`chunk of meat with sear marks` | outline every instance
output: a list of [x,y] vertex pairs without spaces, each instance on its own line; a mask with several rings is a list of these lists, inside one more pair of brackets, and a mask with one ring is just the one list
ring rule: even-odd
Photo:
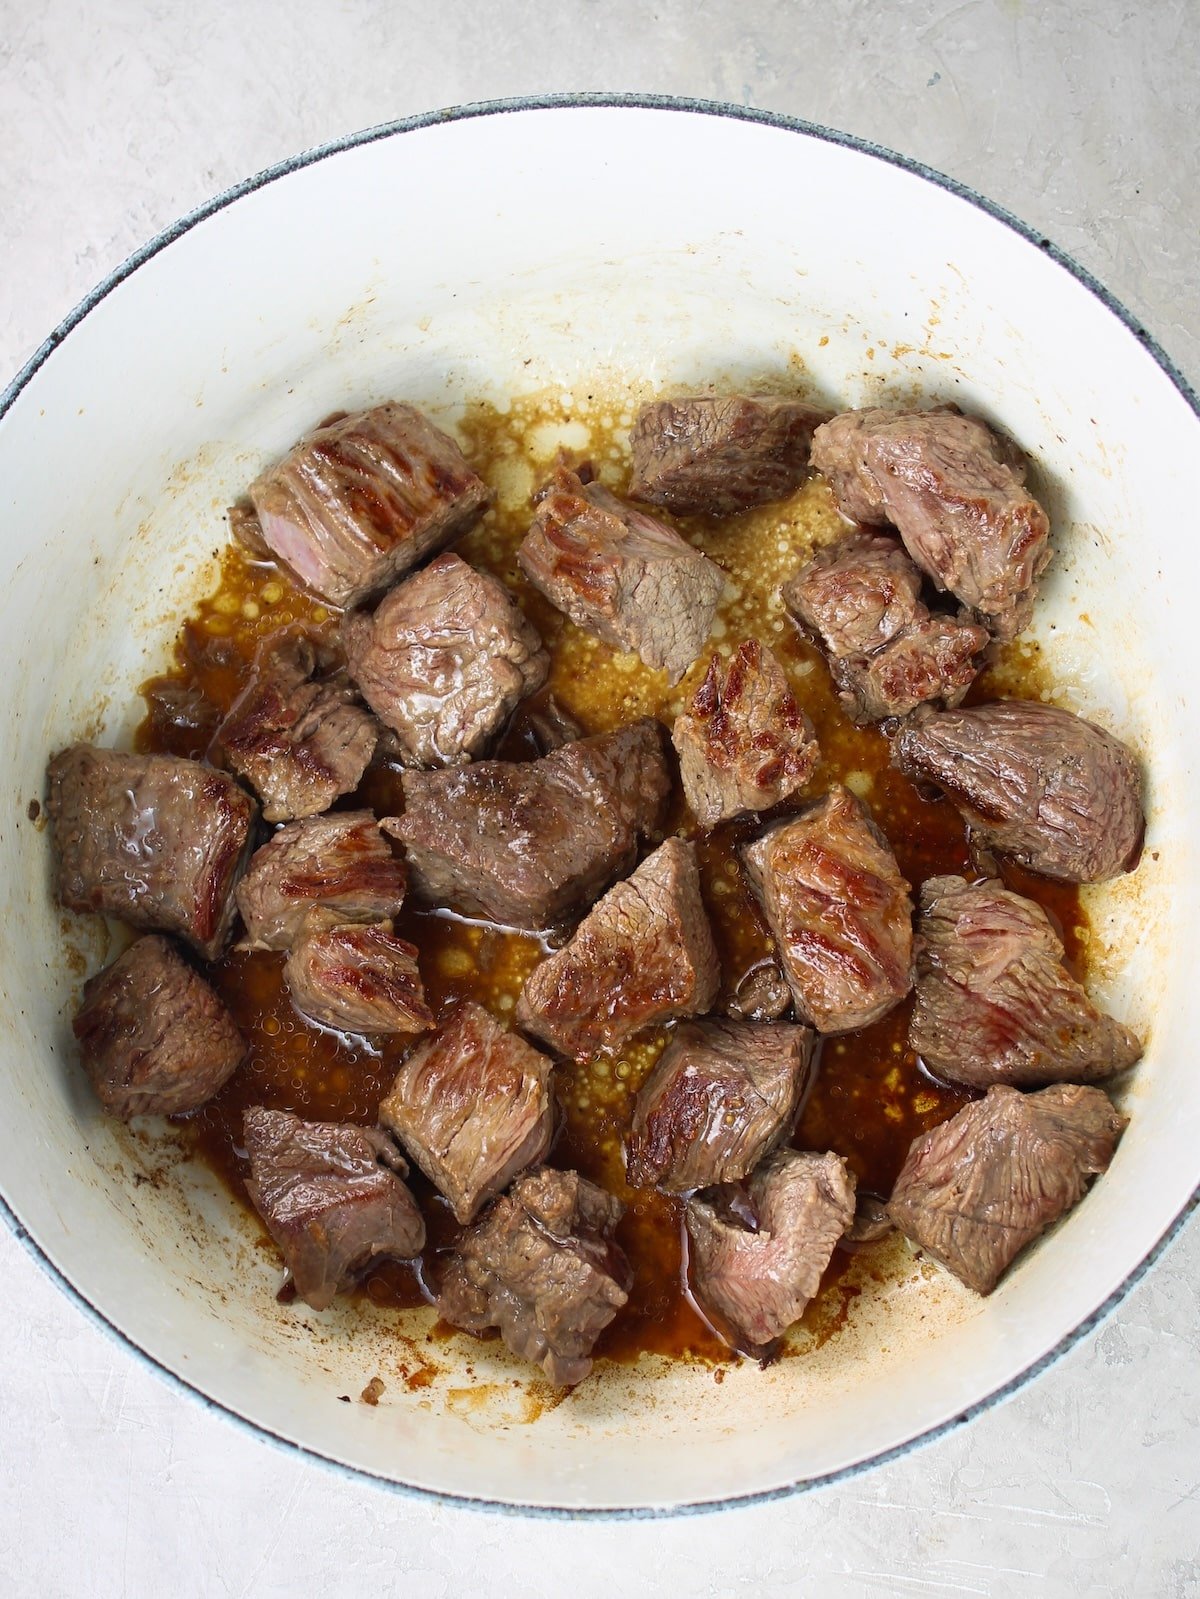
[[911,985],[912,934],[909,886],[900,875],[893,852],[863,803],[838,784],[817,804],[798,817],[779,822],[743,848],[742,857],[766,913],[800,1016],[823,1033],[840,1033],[864,1027],[879,1019],[906,995]]
[[822,646],[844,709],[858,723],[905,715],[924,702],[957,705],[977,675],[990,639],[986,629],[966,619],[931,613],[919,597],[921,575],[897,541],[879,534],[853,533],[820,551],[783,589],[783,599],[791,615]]
[[1060,1081],[1091,1082],[1129,1068],[1141,1056],[1142,1046],[1133,1032],[1096,1007],[1065,966],[1063,944],[1040,906],[992,881],[970,884],[958,876],[928,879],[921,890],[915,1001],[908,1043],[937,1077],[978,1088],[1001,1084],[1025,1088]]
[[705,827],[751,812],[767,809],[799,791],[811,775],[819,754],[809,720],[801,710],[773,653],[754,639],[743,642],[725,667],[715,653],[705,678],[674,725],[672,737],[679,757],[683,789],[696,819]]
[[405,815],[380,824],[405,845],[413,887],[424,901],[517,928],[537,930],[554,926],[582,905],[590,905],[611,881],[634,864],[639,839],[655,834],[662,826],[671,786],[662,727],[648,717],[618,731],[567,744],[538,761],[480,762],[460,770],[403,773]]
[[72,1022],[84,1067],[104,1108],[123,1119],[145,1114],[170,1115],[193,1111],[208,1101],[231,1077],[246,1055],[246,1045],[230,1015],[212,988],[187,963],[165,937],[150,935],[138,939],[115,961],[85,984],[82,1006]]
[[264,819],[277,822],[319,814],[357,787],[375,751],[379,730],[375,721],[358,703],[343,676],[313,678],[326,661],[314,638],[303,629],[282,629],[263,640],[257,648],[251,677],[214,736],[214,745],[231,768],[250,782],[262,800]]
[[680,513],[725,517],[750,508],[790,497],[807,476],[813,431],[828,415],[794,398],[734,396],[691,396],[654,402],[641,409],[630,433],[632,460],[631,497]]
[[404,1063],[379,1111],[380,1121],[395,1134],[424,1173],[448,1199],[459,1223],[471,1222],[486,1202],[504,1189],[518,1173],[544,1159],[550,1144],[554,1121],[550,1061],[518,1035],[505,1029],[479,1004],[464,1001],[445,1019],[435,1036],[419,1045]]
[[645,1026],[708,1011],[719,987],[719,960],[702,900],[694,845],[673,837],[666,840],[630,877],[612,887],[581,923],[568,943],[541,963],[528,977],[516,1009],[517,1023],[560,1052],[582,1063],[604,1049],[617,1049]]
[[497,579],[447,552],[385,595],[373,613],[351,612],[343,620],[341,631],[349,672],[371,709],[397,736],[399,760],[410,767],[460,766],[483,754],[523,698],[543,685],[549,671],[549,657],[539,636]]
[[456,443],[410,404],[389,403],[329,421],[301,439],[280,462],[264,471],[249,488],[264,542],[306,587],[337,607],[357,605],[386,589],[407,571],[466,532],[486,510],[491,492],[465,461]]
[[542,1167],[519,1178],[460,1240],[443,1279],[436,1307],[440,1316],[453,1325],[475,1333],[496,1327],[511,1352],[540,1366],[552,1383],[575,1385],[590,1373],[595,1341],[627,1301],[633,1278],[629,1263],[612,1236],[624,1208],[615,1197],[575,1173]]
[[251,1106],[244,1115],[244,1139],[251,1172],[245,1190],[282,1253],[298,1296],[316,1310],[323,1310],[377,1259],[417,1257],[425,1245],[425,1226],[419,1210],[403,1179],[409,1170],[393,1140],[384,1132],[351,1124],[308,1122],[286,1111]]
[[[755,1169],[745,1194],[728,1188],[688,1200],[685,1210],[691,1290],[695,1301],[714,1330],[735,1349],[765,1361],[772,1357],[784,1332],[799,1319],[815,1294],[835,1248],[855,1218],[855,1179],[840,1156],[779,1149]],[[752,1227],[742,1214],[747,1196]]]
[[975,838],[1041,875],[1071,882],[1101,882],[1135,867],[1140,852],[1144,830],[1141,768],[1134,754],[1110,733],[1058,707],[1034,701],[1007,700],[939,713],[923,713],[900,731],[893,744],[892,761],[909,778],[936,783],[955,803]]
[[433,1026],[434,1018],[426,1002],[417,962],[418,952],[413,945],[395,935],[390,922],[368,925],[340,923],[336,915],[316,910],[309,915],[284,964],[284,975],[296,1010],[312,1021],[342,1031],[363,1035],[420,1033]]
[[1028,1095],[1006,1086],[991,1087],[985,1097],[915,1140],[895,1186],[888,1213],[898,1229],[976,1292],[988,1295],[1019,1253],[1082,1199],[1090,1178],[1107,1170],[1127,1122],[1101,1090],[1090,1086],[1054,1085]]
[[666,525],[622,502],[596,482],[584,484],[578,474],[560,465],[539,501],[533,523],[518,551],[518,559],[529,580],[574,622],[620,650],[636,653],[648,667],[665,670],[674,684],[698,656],[710,633],[725,579],[720,569]]
[[812,1031],[803,1026],[710,1021],[679,1025],[658,1064],[638,1094],[627,1151],[627,1177],[632,1187],[657,1187],[676,1194],[744,1178],[791,1129],[810,1078],[814,1039]]
[[78,744],[54,757],[49,766],[47,807],[54,831],[57,899],[69,910],[113,916],[135,927],[176,933],[207,959],[215,959],[227,946],[236,912],[233,891],[250,857],[257,806],[229,775],[197,761],[171,756],[135,755]]
[[1049,524],[1045,511],[1024,487],[1024,465],[1014,446],[981,421],[944,408],[914,413],[872,409],[841,414],[815,430],[811,462],[828,478],[842,512],[856,522],[894,524],[914,561],[941,589],[948,590],[977,615],[997,639],[1013,639],[1029,622],[1039,577],[1050,559]]
[[247,871],[237,888],[237,902],[246,929],[245,948],[287,950],[294,943],[309,912],[316,907],[335,914],[340,923],[385,921],[401,909],[407,884],[403,861],[394,854],[371,811],[353,811],[302,819],[282,826],[253,856]]

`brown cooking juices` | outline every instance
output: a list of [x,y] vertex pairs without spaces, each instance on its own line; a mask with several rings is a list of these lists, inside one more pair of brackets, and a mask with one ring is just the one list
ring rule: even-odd
[[[471,408],[459,426],[471,464],[498,490],[495,507],[455,548],[466,560],[501,577],[541,632],[554,662],[547,690],[591,735],[651,714],[669,726],[703,675],[713,648],[729,655],[746,637],[756,637],[776,651],[817,732],[822,754],[808,797],[839,781],[868,802],[914,892],[925,878],[967,867],[966,836],[956,811],[947,802],[927,800],[889,766],[886,740],[875,728],[858,728],[841,712],[821,657],[785,617],[778,590],[813,551],[844,528],[823,481],[814,477],[789,501],[715,524],[680,519],[675,525],[724,568],[729,579],[709,646],[675,690],[632,656],[619,654],[575,627],[524,580],[514,556],[530,520],[529,499],[563,440],[591,458],[600,477],[619,492],[624,486],[624,452],[613,442],[630,419],[599,405],[569,416],[559,400],[537,399],[501,413],[483,404]],[[249,1104],[285,1108],[314,1119],[372,1122],[411,1041],[357,1042],[311,1027],[295,1013],[282,980],[282,954],[233,952],[208,970],[249,1044],[249,1059],[219,1095],[185,1123],[198,1157],[215,1169],[244,1203],[241,1116]],[[635,1095],[669,1036],[661,1029],[648,1032],[617,1054],[555,1071],[563,1122],[549,1159],[577,1169],[614,1191],[628,1206],[618,1236],[636,1273],[629,1304],[600,1339],[597,1354],[628,1360],[645,1351],[720,1359],[729,1357],[693,1309],[680,1284],[681,1201],[625,1185],[622,1149]],[[863,1192],[887,1196],[914,1136],[954,1114],[971,1095],[932,1080],[906,1047],[908,1000],[871,1028],[824,1041],[816,1078],[795,1131],[796,1146],[844,1155]],[[336,619],[276,567],[229,548],[217,590],[198,606],[179,636],[172,672],[147,686],[149,712],[138,733],[138,749],[203,756],[214,728],[211,706],[224,713],[242,686],[257,640],[289,622],[330,623]],[[418,947],[427,999],[437,1015],[453,1000],[470,996],[509,1023],[523,982],[544,951],[544,940],[405,906],[396,930]],[[670,826],[698,840],[704,893],[723,963],[723,999],[772,945],[735,853],[759,823],[738,821],[702,836],[679,799]],[[1059,924],[1074,971],[1085,976],[1087,929],[1077,889],[1006,869],[1009,885],[1041,903]],[[1035,646],[1011,645],[971,695],[1037,697],[1044,691]],[[417,1270],[399,1262],[375,1269],[360,1289],[376,1303],[403,1308],[426,1301]],[[826,1336],[845,1314],[849,1257],[839,1249],[803,1325]],[[459,1230],[444,1202],[416,1172],[411,1183],[430,1224],[426,1261],[452,1245]],[[343,807],[369,805],[379,816],[403,810],[398,772],[376,765]],[[496,753],[510,759],[534,754],[517,723]]]

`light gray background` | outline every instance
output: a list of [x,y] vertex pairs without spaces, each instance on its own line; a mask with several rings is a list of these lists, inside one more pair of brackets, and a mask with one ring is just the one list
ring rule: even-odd
[[[302,148],[396,116],[463,101],[547,91],[622,90],[718,97],[811,118],[905,151],[991,195],[1074,254],[1143,320],[1195,384],[1200,376],[1195,240],[1200,216],[1200,9],[1193,0],[892,0],[741,0],[339,0],[172,4],[165,0],[0,0],[0,385],[87,290],[147,237],[226,186]],[[759,1509],[664,1523],[591,1525],[538,1522],[446,1509],[376,1490],[275,1452],[170,1390],[84,1320],[7,1235],[0,1233],[0,1595],[344,1595],[379,1589],[439,1599],[478,1587],[496,1595],[606,1595],[629,1588],[675,1596],[1008,1595],[1200,1595],[1200,1225],[1191,1226],[1103,1328],[1013,1400],[947,1439],[845,1485]]]

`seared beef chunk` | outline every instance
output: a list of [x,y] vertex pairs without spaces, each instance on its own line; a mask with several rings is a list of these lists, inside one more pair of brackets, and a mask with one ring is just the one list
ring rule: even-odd
[[627,1153],[627,1172],[630,1185],[680,1193],[744,1178],[790,1129],[807,1086],[813,1051],[813,1033],[803,1026],[703,1021],[681,1025],[638,1095]]
[[249,857],[257,807],[229,775],[195,761],[169,756],[142,756],[76,745],[53,758],[48,770],[48,807],[57,855],[56,891],[59,902],[70,910],[113,916],[135,927],[165,930],[179,935],[207,959],[215,959],[226,947],[236,909],[232,893]]
[[283,971],[296,1009],[309,1019],[338,1030],[367,1035],[422,1032],[433,1026],[434,1018],[425,1000],[414,946],[394,935],[390,921],[372,925],[340,924],[336,914],[318,911],[311,913],[294,941]]
[[519,1024],[562,1053],[584,1062],[603,1048],[617,1049],[644,1026],[708,1011],[719,985],[719,961],[702,901],[694,845],[673,837],[666,840],[629,878],[615,885],[583,920],[569,942],[537,966],[527,980],[515,1013]]
[[1140,1058],[1142,1047],[1134,1033],[1097,1008],[1065,967],[1063,945],[1040,906],[993,881],[971,884],[952,876],[927,880],[922,887],[915,1003],[908,1043],[938,1077],[982,1089],[997,1084],[1027,1087],[1059,1081],[1091,1082],[1123,1070]]
[[986,845],[1045,876],[1073,882],[1099,882],[1133,868],[1139,855],[1144,828],[1141,770],[1134,754],[1110,733],[1062,709],[1039,702],[1003,701],[919,717],[901,731],[893,746],[893,763],[910,778],[934,782],[953,799],[974,835]]
[[413,887],[425,900],[506,925],[533,930],[550,927],[582,905],[591,904],[611,881],[635,862],[638,839],[654,833],[661,827],[671,786],[661,726],[649,718],[622,729],[563,746],[543,759],[527,762],[481,762],[461,770],[404,773],[405,816],[383,821],[383,829],[404,841]]
[[689,1275],[693,1296],[711,1325],[732,1347],[765,1361],[775,1353],[778,1338],[799,1318],[816,1292],[837,1244],[855,1219],[855,1181],[842,1158],[832,1153],[820,1155],[787,1149],[777,1151],[757,1167],[748,1185],[749,1206],[756,1226],[752,1229],[742,1217],[738,1191],[718,1190],[706,1198],[690,1198],[684,1212],[689,1244]]
[[334,913],[340,923],[385,921],[395,915],[403,903],[406,883],[405,866],[392,850],[370,811],[353,811],[308,818],[284,825],[255,854],[237,890],[237,903],[246,928],[245,944],[248,948],[282,950],[290,948],[310,910],[316,907]]
[[742,976],[726,1008],[729,1015],[735,1018],[753,1021],[770,1021],[780,1019],[792,1006],[791,990],[778,963],[769,957],[759,961]]
[[596,482],[584,484],[576,473],[560,465],[540,500],[532,526],[517,554],[527,577],[579,626],[592,631],[616,648],[637,653],[647,666],[665,669],[674,684],[697,657],[709,635],[724,582],[721,570],[664,524],[620,501]]
[[633,498],[667,507],[676,513],[727,516],[752,507],[788,498],[806,477],[813,431],[826,415],[799,401],[782,397],[758,398],[734,395],[689,397],[655,402],[642,408],[630,433],[633,470],[630,491]]
[[214,742],[231,767],[253,785],[263,802],[263,815],[267,821],[281,821],[323,813],[340,796],[356,788],[375,750],[379,729],[371,716],[353,701],[353,693],[342,677],[313,680],[322,662],[314,639],[301,629],[284,629],[265,638],[257,649],[252,676],[217,732]]
[[482,754],[522,698],[541,686],[549,672],[549,658],[538,635],[498,579],[474,569],[448,552],[386,594],[373,614],[354,612],[345,617],[341,630],[349,671],[370,707],[398,735],[399,757],[408,766],[433,767],[462,765]]
[[1036,581],[1049,560],[1049,522],[1043,509],[1024,488],[1024,468],[1015,450],[982,422],[947,409],[916,412],[869,410],[844,413],[817,429],[812,440],[812,463],[829,479],[843,514],[858,522],[895,524],[917,566],[972,609],[998,639],[1011,639],[1027,625],[1036,593]]
[[162,936],[152,935],[138,939],[114,962],[86,983],[82,1007],[72,1023],[84,1066],[104,1107],[124,1119],[143,1114],[180,1114],[198,1109],[224,1085],[244,1058],[247,1046],[218,996]]
[[456,444],[411,405],[391,402],[323,424],[300,441],[281,462],[263,472],[249,488],[265,542],[309,589],[336,606],[351,606],[381,592],[424,558],[465,533],[481,516],[491,498],[488,488],[467,464]]
[[626,1302],[633,1277],[627,1259],[611,1237],[624,1208],[613,1196],[576,1174],[543,1167],[522,1176],[461,1239],[444,1278],[437,1304],[438,1314],[453,1325],[475,1333],[496,1326],[510,1351],[539,1365],[552,1382],[565,1385],[579,1383],[592,1368],[591,1352],[599,1335]]
[[467,1223],[521,1171],[544,1158],[552,1137],[551,1062],[518,1035],[505,1029],[480,1005],[468,1001],[455,1008],[434,1037],[418,1046],[407,1059],[379,1110],[380,1121],[397,1136],[419,1166],[450,1202],[458,1222]]
[[872,533],[853,533],[821,551],[783,589],[783,599],[792,616],[823,646],[844,709],[858,723],[904,715],[927,700],[956,705],[977,674],[989,637],[987,630],[964,619],[931,614],[919,598],[921,575],[896,540]]
[[414,1258],[425,1245],[425,1223],[403,1178],[409,1170],[391,1138],[383,1132],[350,1124],[309,1122],[287,1112],[252,1106],[244,1114],[244,1140],[252,1172],[245,1189],[282,1253],[298,1296],[318,1311],[325,1308],[377,1258]]
[[744,641],[723,670],[720,657],[714,654],[706,677],[673,727],[673,740],[680,759],[681,775],[687,800],[698,821],[705,827],[747,813],[766,809],[797,792],[809,779],[819,754],[808,719],[798,705],[776,657],[756,640]]
[[824,1034],[859,1029],[881,1018],[911,987],[912,907],[907,884],[900,875],[893,852],[864,805],[839,784],[820,802],[801,816],[775,824],[743,849],[742,856],[766,912],[800,1016]]
[[988,1295],[1019,1252],[1080,1201],[1091,1177],[1106,1170],[1127,1122],[1099,1088],[1056,1084],[1028,1095],[1006,1086],[989,1088],[987,1096],[915,1140],[893,1191],[888,1213],[898,1229],[975,1291]]

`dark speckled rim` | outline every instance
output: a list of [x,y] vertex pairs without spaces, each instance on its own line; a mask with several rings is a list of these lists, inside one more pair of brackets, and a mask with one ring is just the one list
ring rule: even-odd
[[[874,143],[800,119],[725,103],[666,96],[599,93],[520,98],[476,103],[401,119],[314,148],[262,171],[203,204],[139,249],[95,288],[48,337],[0,396],[1,421],[43,364],[95,307],[141,266],[203,220],[275,180],[347,150],[442,123],[535,110],[571,108],[643,109],[695,113],[761,124],[852,149],[920,177],[980,209],[1042,251],[1100,301],[1144,347],[1199,418],[1200,403],[1195,392],[1147,329],[1092,275],[1049,240],[967,186],[927,166]],[[1144,1276],[1178,1234],[1200,1202],[1200,1185],[1154,1246],[1103,1304],[1021,1374],[952,1418],[899,1445],[838,1470],[773,1489],[705,1501],[626,1509],[528,1505],[444,1492],[397,1481],[339,1461],[278,1434],[216,1400],[161,1363],[116,1326],[65,1277],[25,1227],[1,1191],[0,1215],[15,1237],[65,1293],[98,1326],[180,1392],[290,1454],[310,1459],[349,1477],[438,1504],[537,1518],[604,1520],[647,1520],[764,1504],[824,1486],[847,1482],[873,1467],[895,1461],[916,1448],[945,1437],[1009,1397],[1044,1372],[1098,1326]]]

